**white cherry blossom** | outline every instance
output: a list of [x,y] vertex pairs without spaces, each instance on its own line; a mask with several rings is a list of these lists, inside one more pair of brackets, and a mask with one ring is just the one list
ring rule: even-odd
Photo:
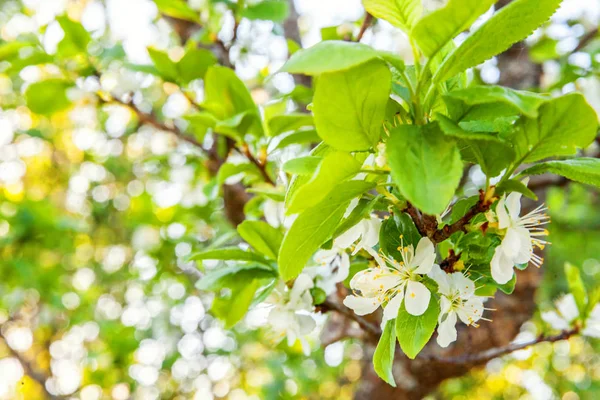
[[[556,300],[555,303],[557,310],[547,311],[541,313],[541,318],[553,328],[559,330],[567,330],[571,328],[575,320],[580,317],[580,314],[573,294],[569,293]],[[597,304],[592,310],[587,318],[584,322],[584,327],[581,333],[585,336],[597,338],[600,338],[600,304]]]
[[437,342],[442,347],[446,347],[457,339],[457,331],[455,326],[458,318],[467,325],[477,326],[476,322],[481,319],[484,308],[483,305],[485,298],[475,295],[475,283],[460,272],[456,272],[448,274],[442,270],[439,266],[435,265],[432,269],[429,275],[438,285],[438,292],[440,295],[440,303],[441,309],[438,321],[439,324]]
[[491,263],[492,279],[501,284],[506,283],[512,279],[514,271],[514,265],[531,262],[539,267],[543,263],[543,259],[534,253],[534,245],[542,249],[547,242],[538,237],[548,235],[548,231],[540,226],[549,222],[549,217],[544,213],[545,209],[542,205],[524,216],[519,216],[521,208],[520,202],[522,194],[514,192],[506,196],[502,196],[498,202],[496,209],[496,213],[498,220],[498,228],[506,231],[501,244],[496,248]]
[[273,305],[268,317],[268,321],[273,331],[277,336],[277,340],[281,340],[286,336],[288,345],[291,346],[298,340],[300,340],[303,351],[307,356],[310,352],[310,348],[306,340],[305,336],[312,332],[316,325],[315,321],[310,314],[313,310],[312,297],[309,290],[315,286],[310,276],[305,274],[300,274],[296,279],[291,289],[288,289],[282,281],[269,297],[267,302]]
[[369,268],[356,274],[351,280],[350,285],[355,295],[345,297],[344,304],[355,311],[359,315],[365,315],[373,312],[380,306],[384,307],[383,319],[382,324],[396,317],[403,300],[407,311],[414,316],[422,315],[428,307],[431,295],[430,291],[421,281],[423,275],[429,272],[434,264],[436,255],[434,246],[430,239],[425,237],[420,240],[415,251],[412,245],[399,247],[403,260],[399,262],[386,256],[377,254],[374,250],[370,250],[378,265],[374,268]]

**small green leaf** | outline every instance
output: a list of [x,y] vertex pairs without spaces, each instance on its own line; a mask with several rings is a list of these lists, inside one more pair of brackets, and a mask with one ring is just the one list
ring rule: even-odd
[[154,0],[160,13],[171,17],[185,20],[193,22],[199,23],[200,21],[198,13],[189,6],[186,1],[180,0]]
[[335,72],[348,69],[364,63],[378,57],[379,53],[369,46],[359,43],[329,40],[318,43],[310,48],[300,50],[293,54],[280,71],[295,74],[317,75],[325,73]]
[[441,214],[445,209],[452,198],[461,178],[463,167],[458,148],[453,140],[442,133],[437,123],[431,123],[426,125],[402,125],[391,130],[386,149],[393,179],[403,196],[418,208],[428,214]]
[[434,82],[442,82],[470,68],[478,65],[490,58],[506,50],[513,44],[524,39],[551,17],[559,6],[562,0],[515,0],[496,13],[485,23],[465,40],[462,44],[447,57],[433,77]]
[[278,257],[280,272],[283,279],[287,281],[298,276],[318,248],[330,238],[344,214],[351,200],[361,195],[375,186],[373,183],[357,181],[348,181],[335,186],[321,202],[301,213],[296,219],[285,236]]
[[536,194],[528,188],[525,184],[520,181],[516,179],[509,179],[499,184],[496,189],[496,194],[501,195],[504,193],[517,192],[522,194],[529,198],[536,200],[538,199]]
[[386,254],[398,261],[402,261],[402,257],[400,251],[397,249],[403,245],[405,246],[413,245],[415,249],[421,237],[414,223],[409,215],[405,213],[398,213],[383,221],[381,229],[379,233],[379,239],[380,249]]
[[324,158],[312,156],[306,156],[292,159],[284,163],[282,167],[283,171],[290,174],[307,175],[313,175]]
[[260,2],[249,6],[243,10],[242,15],[244,17],[251,20],[270,20],[276,22],[283,22],[289,14],[289,6],[287,0],[264,0]]
[[173,82],[177,81],[178,76],[178,72],[176,63],[170,59],[167,53],[162,51],[151,48],[148,48],[148,53],[155,67],[158,71],[161,77],[166,80]]
[[88,31],[83,27],[81,23],[72,20],[65,16],[58,16],[56,19],[64,33],[64,38],[57,44],[57,55],[63,58],[72,57],[81,53],[86,53],[88,44],[91,40],[91,37]]
[[393,320],[387,322],[374,353],[373,360],[374,369],[378,376],[393,387],[397,387],[393,375],[393,368],[396,343],[396,337],[395,324]]
[[186,84],[194,80],[204,78],[205,75],[209,67],[217,63],[217,59],[213,52],[206,49],[194,48],[189,48],[176,66],[178,73],[178,81]]
[[253,221],[247,220],[239,224],[237,228],[238,232],[243,239],[258,252],[273,260],[276,260],[283,238],[282,233],[277,229],[271,226],[267,223],[263,221]]
[[257,279],[249,279],[245,281],[241,280],[231,285],[231,294],[227,297],[216,297],[212,304],[211,311],[216,317],[224,321],[227,329],[231,328],[244,317],[251,306],[256,293],[260,286],[260,281]]
[[270,263],[260,255],[250,251],[246,251],[236,247],[231,247],[229,248],[224,248],[202,251],[189,256],[189,260],[199,261],[202,260],[218,260],[239,261],[258,262],[265,265],[270,266]]
[[423,348],[427,344],[435,330],[437,324],[440,308],[436,298],[432,296],[427,309],[423,315],[418,316],[414,316],[408,313],[403,302],[396,320],[396,334],[402,350],[410,359],[414,359]]
[[412,31],[412,35],[423,52],[428,58],[432,57],[449,42],[460,33],[468,29],[477,18],[489,9],[498,0],[449,0],[445,6],[423,17],[414,27]]
[[505,138],[513,144],[519,163],[532,162],[551,157],[570,155],[575,154],[578,148],[583,148],[592,143],[596,135],[598,124],[597,116],[593,108],[589,105],[581,94],[572,93],[551,100],[540,107],[538,119],[524,118],[520,120],[513,134]]
[[319,77],[316,87],[313,108],[317,132],[326,143],[337,149],[346,151],[367,150],[378,142],[382,129],[382,125],[391,88],[391,74],[389,68],[380,60],[369,62],[345,71],[325,74]]
[[540,106],[551,99],[549,96],[525,91],[521,91],[499,86],[474,86],[467,88],[453,91],[444,96],[459,100],[468,105],[473,105],[497,103],[503,103],[509,105],[523,114],[532,118],[537,118]]
[[72,82],[60,79],[50,79],[34,83],[28,86],[25,92],[26,103],[29,109],[33,112],[39,114],[52,114],[56,112],[61,111],[69,107],[72,104],[67,95],[67,90],[73,86]]
[[420,18],[422,13],[422,7],[421,0],[363,0],[363,3],[365,10],[375,17],[382,19],[401,29],[406,33],[409,34]]
[[320,202],[329,192],[331,188],[337,184],[354,176],[359,172],[361,165],[352,155],[342,152],[334,152],[327,155],[319,164],[314,176],[304,185],[297,190],[286,209],[286,214],[292,214],[297,213]]
[[573,181],[600,187],[600,159],[583,157],[565,160],[548,161],[540,163],[521,171],[520,176],[527,175],[536,175],[546,173],[551,173],[565,177]]
[[319,143],[321,139],[313,128],[312,130],[304,130],[295,132],[288,135],[282,138],[279,143],[275,146],[273,150],[282,149],[288,146],[298,144]]
[[576,304],[580,314],[584,314],[586,310],[588,300],[587,293],[585,286],[583,282],[579,268],[569,263],[565,263],[565,273],[570,291],[573,295],[575,299]]
[[310,127],[314,126],[314,123],[312,115],[304,113],[287,113],[289,114],[274,116],[268,120],[268,128],[269,126],[268,135],[271,136],[276,136],[283,133],[297,130],[304,127]]
[[198,290],[209,291],[217,291],[231,286],[232,282],[246,278],[249,283],[251,277],[255,277],[259,279],[274,277],[276,273],[271,269],[265,266],[253,265],[235,265],[233,266],[226,266],[212,270],[198,280],[195,285]]

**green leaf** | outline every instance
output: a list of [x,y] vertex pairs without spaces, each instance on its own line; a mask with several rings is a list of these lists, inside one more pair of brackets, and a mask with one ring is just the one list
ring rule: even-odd
[[387,66],[382,61],[376,60],[350,69],[346,71],[324,74],[318,80],[314,97],[313,110],[317,132],[326,143],[338,149],[347,151],[366,150],[372,147],[378,142],[382,129],[382,124],[385,117],[385,111],[391,88],[391,74]]
[[180,0],[154,0],[160,13],[171,17],[199,23],[200,21],[198,13],[189,6],[186,1]]
[[469,28],[476,19],[488,10],[498,0],[449,0],[445,6],[423,17],[414,27],[411,34],[423,52],[428,58],[432,57],[449,42],[460,33]]
[[314,253],[324,243],[331,237],[344,214],[351,200],[361,195],[375,186],[373,183],[357,181],[348,181],[335,186],[321,202],[300,214],[293,223],[283,240],[278,259],[281,277],[286,281],[298,276]]
[[[296,193],[299,189],[312,179],[312,176],[306,175],[295,175],[290,182],[286,193],[285,202],[285,208],[288,208]],[[314,148],[309,154],[311,156],[325,157],[326,156],[334,151],[331,147],[322,142]]]
[[586,310],[588,301],[586,288],[583,282],[579,268],[569,263],[565,263],[564,269],[570,291],[573,295],[575,299],[580,315],[584,314]]
[[479,201],[479,196],[475,195],[470,197],[461,199],[456,202],[452,207],[452,208],[448,222],[448,224],[453,224],[464,216],[465,216],[468,211]]
[[363,3],[365,10],[375,17],[382,19],[401,29],[408,34],[417,23],[422,13],[422,7],[421,0],[363,0]]
[[289,6],[287,0],[264,0],[259,3],[253,5],[249,5],[242,13],[242,16],[251,20],[270,20],[276,22],[283,22],[289,14]]
[[364,63],[378,57],[379,53],[369,46],[359,43],[329,40],[318,43],[310,48],[300,50],[293,54],[280,71],[295,74],[318,75],[325,73],[335,72],[348,69]]
[[526,175],[536,175],[546,173],[551,173],[563,176],[573,181],[600,187],[600,159],[583,157],[573,159],[549,161],[537,164],[520,172],[519,176]]
[[173,82],[177,81],[178,75],[178,71],[176,63],[172,61],[166,52],[160,51],[152,48],[148,48],[148,52],[151,59],[155,67],[163,79]]
[[550,99],[548,96],[531,92],[521,91],[499,86],[473,86],[468,88],[456,90],[449,93],[443,96],[459,100],[468,105],[473,105],[497,103],[503,103],[509,105],[528,117],[537,118],[539,107]]
[[522,194],[531,199],[536,200],[538,199],[536,194],[528,188],[525,184],[520,181],[516,179],[508,179],[497,186],[496,190],[496,194],[501,195],[504,193],[517,192]]
[[231,283],[237,280],[245,280],[244,277],[249,282],[251,278],[255,277],[259,279],[269,278],[275,276],[275,272],[271,269],[263,266],[255,265],[234,265],[214,269],[209,272],[198,280],[195,285],[198,290],[209,291],[217,291],[227,287],[231,286]]
[[551,17],[559,6],[562,0],[516,0],[504,7],[472,34],[455,50],[448,56],[435,74],[433,80],[437,83],[442,82],[470,68],[480,64],[486,60],[506,50],[513,44],[524,39]]
[[283,202],[285,199],[285,194],[282,190],[275,188],[271,186],[267,186],[265,187],[259,187],[249,188],[245,190],[249,193],[254,193],[278,202]]
[[246,220],[237,226],[238,232],[243,239],[258,252],[273,260],[276,260],[283,238],[282,233],[277,229],[271,226],[267,223],[263,221],[256,221]]
[[398,248],[402,246],[413,245],[415,249],[421,237],[414,223],[409,215],[405,213],[394,214],[394,215],[383,221],[379,234],[379,239],[380,249],[386,254],[398,261],[403,261],[401,254]]
[[329,154],[320,162],[315,174],[312,179],[298,189],[289,204],[286,210],[286,214],[293,214],[301,211],[318,203],[327,196],[330,189],[337,184],[356,175],[362,166],[352,155],[342,152],[334,152]]
[[88,31],[79,22],[73,21],[66,16],[58,16],[56,19],[64,33],[64,38],[57,44],[57,55],[64,58],[74,56],[81,53],[86,53],[88,44],[91,40],[91,37]]
[[306,156],[292,159],[283,164],[282,168],[286,173],[302,175],[313,175],[323,159],[324,158],[312,156]]
[[194,48],[189,48],[179,62],[177,64],[178,80],[185,84],[186,84],[194,80],[204,78],[205,75],[209,67],[217,63],[217,59],[213,52],[206,49]]
[[443,212],[452,198],[461,178],[463,166],[456,143],[442,133],[437,123],[431,123],[426,125],[402,125],[393,129],[388,140],[386,149],[393,179],[403,196],[418,208],[428,214],[439,214]]
[[246,175],[253,174],[259,176],[260,172],[254,164],[248,163],[237,164],[225,163],[219,169],[217,176],[217,185],[223,185],[227,179],[231,177],[242,173],[246,173]]
[[211,311],[218,318],[224,321],[227,329],[231,328],[244,317],[251,305],[255,295],[260,286],[260,281],[255,279],[244,281],[239,281],[231,285],[231,293],[228,298],[222,297],[216,297],[212,304]]
[[243,250],[237,247],[231,247],[229,248],[224,248],[202,251],[189,256],[189,260],[199,261],[204,260],[218,260],[239,261],[258,262],[265,265],[270,266],[268,261],[258,254],[248,251]]
[[273,150],[280,149],[284,148],[291,145],[299,144],[316,143],[321,141],[321,139],[318,135],[315,129],[311,130],[304,130],[295,132],[288,135],[281,139],[281,141],[275,146]]
[[387,322],[374,353],[373,360],[374,369],[378,376],[393,387],[396,387],[396,385],[393,374],[394,354],[395,356],[396,338],[395,325],[393,320]]
[[396,320],[396,333],[401,349],[410,359],[414,359],[427,343],[430,339],[436,327],[440,310],[439,304],[433,295],[427,309],[423,315],[419,316],[414,316],[408,313],[403,302]]
[[524,118],[520,120],[513,134],[506,139],[512,141],[519,163],[532,162],[547,158],[574,154],[578,148],[587,147],[595,138],[598,126],[597,116],[593,108],[589,105],[581,94],[571,93],[549,101],[540,107],[538,119]]
[[268,120],[268,128],[269,126],[268,135],[271,136],[276,136],[283,133],[297,130],[304,127],[310,127],[314,126],[314,123],[312,115],[304,113],[288,113],[290,114],[274,116]]
[[25,92],[25,97],[28,108],[33,112],[39,114],[52,114],[70,107],[71,103],[67,95],[67,90],[73,86],[72,82],[60,79],[49,79],[47,80],[34,83],[28,86]]
[[9,60],[18,55],[20,50],[25,47],[29,47],[32,46],[32,43],[15,41],[0,44],[0,61],[5,61]]

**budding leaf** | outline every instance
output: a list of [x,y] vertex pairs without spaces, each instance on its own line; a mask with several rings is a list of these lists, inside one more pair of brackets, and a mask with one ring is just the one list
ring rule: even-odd
[[391,72],[385,63],[380,60],[375,60],[344,71],[324,74],[318,78],[314,97],[313,108],[315,123],[319,136],[328,144],[337,149],[346,151],[367,150],[372,147],[378,142],[381,132],[387,104],[391,88]]
[[427,343],[430,339],[436,328],[440,309],[439,305],[434,297],[431,297],[428,307],[424,314],[417,316],[412,315],[407,312],[403,302],[396,320],[396,334],[402,350],[410,359],[414,359]]
[[397,185],[402,195],[418,208],[428,214],[440,214],[444,211],[454,194],[462,175],[463,164],[455,141],[443,134],[436,122],[425,125],[402,125],[391,130],[386,149],[393,179]]
[[342,218],[351,200],[374,187],[373,183],[357,181],[348,181],[333,187],[321,202],[307,209],[298,216],[284,237],[278,259],[280,272],[283,279],[287,281],[298,276],[317,249],[331,237]]
[[393,367],[396,343],[396,334],[394,321],[392,320],[387,322],[374,353],[373,360],[374,369],[378,376],[393,387],[397,387],[393,375]]

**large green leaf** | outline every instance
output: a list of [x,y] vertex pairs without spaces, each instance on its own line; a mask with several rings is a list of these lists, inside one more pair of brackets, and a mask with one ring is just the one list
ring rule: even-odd
[[34,83],[28,86],[25,92],[25,97],[28,108],[34,113],[43,114],[51,114],[65,109],[69,107],[71,103],[67,95],[67,90],[73,86],[72,82],[60,79],[50,79]]
[[291,200],[286,210],[288,214],[297,213],[320,202],[328,193],[331,188],[338,183],[356,175],[362,166],[352,155],[342,152],[333,152],[325,157],[319,164],[318,168],[311,180],[297,190],[294,196]]
[[547,172],[563,176],[571,180],[600,187],[600,159],[594,158],[587,158],[583,157],[566,160],[559,160],[549,161],[537,164],[522,171],[519,175],[535,175],[542,174]]
[[404,32],[409,33],[417,23],[422,13],[422,7],[421,0],[363,0],[363,4],[367,12],[376,17],[387,21],[393,25],[403,30]]
[[341,41],[328,40],[319,43],[309,48],[300,50],[294,53],[281,69],[281,71],[296,74],[316,75],[330,72],[334,72],[348,69],[378,57],[379,53],[371,47],[360,43],[356,43]]
[[178,80],[185,84],[197,79],[205,78],[204,77],[209,67],[217,63],[217,58],[210,50],[198,48],[189,48],[179,62],[177,64]]
[[314,126],[313,118],[310,114],[302,113],[289,113],[287,114],[274,116],[268,120],[268,136],[275,136],[283,133],[297,130],[304,127],[310,127]]
[[513,107],[521,113],[529,117],[534,118],[538,117],[538,110],[543,103],[551,99],[549,96],[531,92],[516,90],[499,86],[473,86],[468,88],[456,90],[448,93],[444,96],[459,100],[468,105],[473,105],[497,103],[502,103],[507,104]]
[[282,168],[285,172],[290,174],[307,175],[313,175],[319,166],[323,158],[319,157],[311,156],[307,156],[305,157],[300,157],[289,160],[283,164]]
[[462,164],[458,148],[454,140],[444,135],[436,122],[425,125],[402,125],[392,130],[386,149],[393,179],[397,185],[402,195],[417,207],[427,214],[439,214],[443,212],[454,195],[462,174]]
[[298,276],[314,253],[331,237],[342,218],[351,200],[359,196],[374,187],[373,183],[357,181],[348,181],[335,186],[321,202],[300,214],[296,219],[285,236],[278,257],[280,273],[283,279],[287,281]]
[[239,224],[237,228],[238,232],[243,239],[258,252],[273,260],[276,260],[283,238],[282,233],[277,229],[271,226],[267,223],[263,221],[253,221],[247,220]]
[[379,234],[379,241],[380,249],[386,254],[398,261],[402,261],[402,257],[399,250],[402,246],[413,245],[415,249],[421,237],[411,217],[407,214],[402,212],[403,213],[396,213],[391,217],[383,221]]
[[503,8],[472,34],[455,50],[448,56],[434,76],[434,82],[442,82],[506,50],[513,44],[525,38],[549,19],[559,6],[562,0],[516,0]]
[[403,302],[396,320],[396,333],[401,349],[410,359],[414,359],[427,343],[431,337],[437,324],[440,308],[436,299],[433,295],[430,300],[429,305],[425,313],[420,316],[415,316],[408,313]]
[[578,148],[587,147],[595,138],[598,126],[597,116],[593,108],[589,105],[581,94],[572,93],[561,97],[553,99],[540,107],[538,118],[524,118],[520,120],[513,134],[507,139],[513,143],[519,164],[525,162],[532,162],[551,157],[570,155],[574,154]]
[[396,385],[393,374],[393,369],[396,341],[395,321],[387,321],[387,322],[374,353],[373,360],[374,369],[378,376],[393,387],[397,386]]
[[320,76],[316,86],[313,108],[317,132],[325,142],[336,149],[348,151],[367,150],[377,143],[381,134],[385,111],[391,88],[391,74],[387,66],[380,60],[375,60],[347,70],[339,72],[324,74]]
[[425,55],[430,58],[436,54],[439,50],[460,33],[466,30],[481,15],[489,9],[498,0],[449,0],[445,7],[438,9],[422,18],[414,27],[411,34]]
[[[288,208],[296,193],[300,188],[312,179],[312,175],[295,175],[291,180],[286,193],[285,202],[285,208]],[[322,142],[317,146],[310,152],[310,156],[320,157],[324,157],[331,153],[335,151],[325,143]]]

